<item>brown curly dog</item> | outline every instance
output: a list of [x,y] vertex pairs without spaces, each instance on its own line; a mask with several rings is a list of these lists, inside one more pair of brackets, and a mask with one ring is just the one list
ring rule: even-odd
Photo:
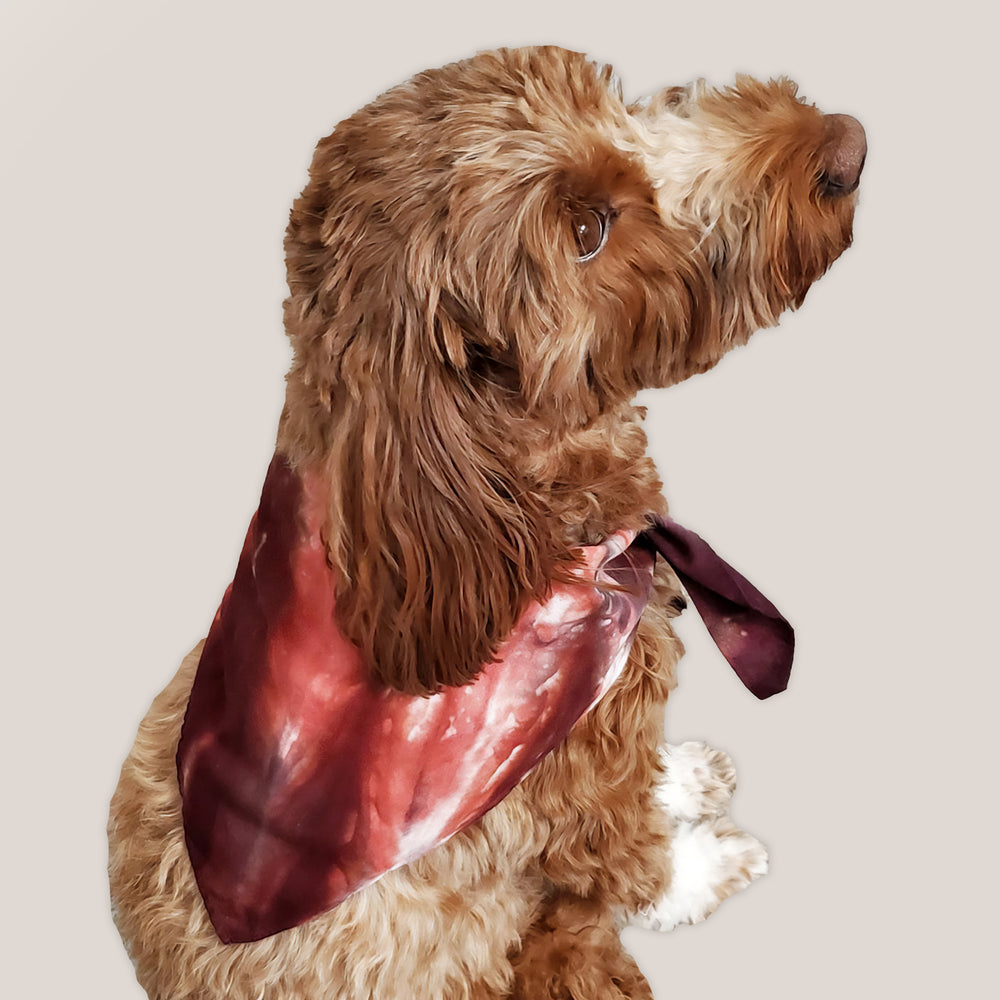
[[[417,698],[468,686],[498,654],[522,615],[573,569],[581,548],[636,530],[667,510],[633,396],[643,388],[667,386],[713,367],[726,352],[801,303],[809,287],[850,244],[855,194],[865,154],[864,131],[852,117],[824,114],[798,98],[791,82],[739,79],[732,88],[671,87],[640,103],[625,104],[614,74],[576,53],[545,47],[491,52],[420,75],[380,96],[322,139],[288,227],[286,329],[295,350],[276,447],[288,469],[321,488],[323,558],[336,585],[336,620],[377,687]],[[734,781],[727,758],[699,744],[663,745],[664,707],[682,649],[669,624],[684,603],[676,575],[660,561],[626,662],[610,689],[505,797],[434,849],[379,876],[309,920],[257,939],[224,943],[207,914],[185,839],[177,764],[178,743],[203,646],[192,651],[144,719],[113,799],[109,829],[114,916],[145,990],[157,1000],[305,1000],[650,997],[648,984],[620,943],[618,930],[631,918],[659,928],[701,919],[766,868],[762,846],[730,824],[724,810]]]

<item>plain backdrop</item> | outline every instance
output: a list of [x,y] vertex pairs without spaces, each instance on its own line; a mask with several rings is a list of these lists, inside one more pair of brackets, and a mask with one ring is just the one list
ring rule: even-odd
[[738,72],[794,77],[809,100],[863,120],[870,146],[853,248],[811,292],[803,308],[704,375],[670,391],[646,394],[650,440],[674,511],[757,583],[796,624],[799,646],[790,690],[760,704],[739,685],[690,613],[681,623],[688,650],[667,722],[672,742],[701,737],[733,754],[740,777],[733,816],[770,846],[772,872],[700,925],[666,935],[630,930],[625,936],[660,998],[987,997],[995,994],[996,872],[997,531],[996,84],[987,72],[997,25],[983,4],[922,5],[800,2],[634,3],[374,4],[6,0],[0,14],[0,304],[3,459],[3,815],[5,996],[141,998],[108,911],[104,822],[116,775],[147,705],[207,627],[231,574],[273,445],[289,354],[281,329],[283,227],[317,139],[348,113],[415,71],[498,45],[555,42],[615,64],[630,97],[700,76],[725,84]]

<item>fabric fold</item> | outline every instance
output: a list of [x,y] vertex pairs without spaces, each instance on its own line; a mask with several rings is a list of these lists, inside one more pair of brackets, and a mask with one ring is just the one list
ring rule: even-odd
[[747,688],[757,697],[763,699],[785,690],[789,680],[794,652],[794,630],[772,603],[743,576],[720,557],[700,536],[669,518],[657,518],[643,535],[673,568],[692,600],[717,646]]

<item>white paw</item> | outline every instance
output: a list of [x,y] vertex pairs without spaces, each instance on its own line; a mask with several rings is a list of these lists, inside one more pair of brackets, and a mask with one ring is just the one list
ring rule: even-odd
[[704,817],[719,815],[724,811],[733,793],[736,783],[735,770],[729,756],[721,751],[712,749],[702,742],[691,741],[675,746],[667,746],[662,752],[666,778],[656,788],[657,799],[673,820],[679,822],[694,821]]
[[695,822],[680,822],[675,828],[671,845],[672,879],[668,892],[654,906],[635,915],[630,923],[650,929],[664,931],[671,930],[679,924],[694,924],[708,917],[725,898],[743,889],[767,871],[767,851],[758,840],[733,826],[728,816],[719,816]]

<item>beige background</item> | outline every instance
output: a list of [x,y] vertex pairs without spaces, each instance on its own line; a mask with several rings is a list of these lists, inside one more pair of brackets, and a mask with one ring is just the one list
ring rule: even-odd
[[741,778],[733,813],[771,847],[773,872],[702,925],[663,936],[631,930],[626,936],[660,997],[983,997],[995,995],[997,767],[991,732],[997,695],[996,368],[996,83],[985,72],[995,28],[967,2],[950,3],[934,22],[915,4],[787,2],[415,5],[396,12],[377,4],[7,0],[0,15],[0,141],[3,493],[4,718],[2,726],[5,996],[140,998],[108,912],[103,825],[117,770],[148,702],[207,626],[232,569],[271,449],[288,356],[280,326],[282,229],[317,138],[347,113],[413,71],[499,44],[557,41],[616,64],[630,95],[700,76],[726,83],[738,71],[791,75],[822,108],[858,114],[871,140],[854,248],[813,291],[803,309],[701,378],[648,399],[650,439],[677,516],[702,532],[780,605],[797,627],[800,648],[790,691],[758,704],[718,659],[691,614],[682,623],[689,650],[668,722],[671,739],[703,738],[733,753]]

